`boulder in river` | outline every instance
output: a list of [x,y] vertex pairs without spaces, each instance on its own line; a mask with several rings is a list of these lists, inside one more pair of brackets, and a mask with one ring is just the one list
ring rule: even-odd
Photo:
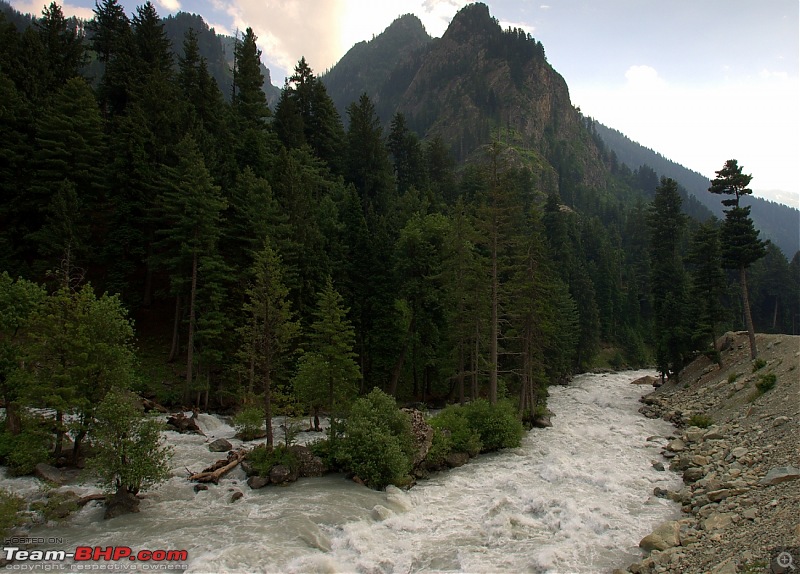
[[133,494],[122,488],[106,499],[106,507],[104,515],[104,519],[111,519],[125,514],[139,512],[139,506],[140,500]]
[[233,448],[230,442],[223,438],[220,438],[215,440],[208,445],[209,451],[214,452],[228,452]]
[[680,524],[676,521],[668,521],[660,525],[650,534],[645,537],[640,541],[639,545],[644,551],[649,552],[656,550],[662,551],[680,545]]

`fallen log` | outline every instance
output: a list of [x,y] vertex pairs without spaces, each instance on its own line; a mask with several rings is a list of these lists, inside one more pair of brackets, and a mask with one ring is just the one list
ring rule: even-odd
[[105,500],[107,495],[103,493],[98,493],[100,494],[95,494],[89,495],[82,497],[77,500],[77,506],[82,507],[88,503],[92,501]]
[[234,468],[243,460],[247,453],[246,449],[229,452],[227,459],[222,459],[217,461],[211,466],[198,473],[193,474],[188,478],[191,481],[204,483],[211,482],[218,484],[219,478]]

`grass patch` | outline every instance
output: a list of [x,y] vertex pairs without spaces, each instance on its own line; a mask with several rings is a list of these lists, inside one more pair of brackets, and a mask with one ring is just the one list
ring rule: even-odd
[[763,359],[759,358],[753,361],[752,366],[752,372],[756,372],[762,368],[766,366],[767,362]]
[[689,426],[693,426],[704,429],[709,428],[713,424],[713,420],[710,416],[701,414],[696,414],[691,416],[688,422]]
[[768,373],[760,376],[756,384],[756,388],[760,396],[764,394],[775,387],[777,380],[777,376],[773,373]]

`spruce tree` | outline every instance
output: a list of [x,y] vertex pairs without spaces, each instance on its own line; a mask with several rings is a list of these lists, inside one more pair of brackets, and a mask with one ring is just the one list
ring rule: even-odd
[[314,314],[315,319],[310,329],[308,346],[300,359],[297,373],[294,382],[295,391],[302,402],[312,408],[315,420],[315,428],[319,430],[319,409],[328,408],[332,422],[331,437],[335,437],[335,419],[356,394],[358,382],[361,378],[361,373],[356,360],[357,356],[354,351],[355,335],[352,325],[346,316],[349,310],[344,307],[342,298],[329,278],[323,289],[318,295],[318,304]]

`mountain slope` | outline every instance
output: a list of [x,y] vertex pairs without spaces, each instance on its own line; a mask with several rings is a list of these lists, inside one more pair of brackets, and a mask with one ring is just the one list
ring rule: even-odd
[[[604,142],[616,155],[618,160],[633,170],[643,165],[647,165],[654,169],[659,175],[672,178],[682,185],[717,217],[723,220],[725,216],[719,196],[709,193],[710,179],[696,172],[692,171],[633,141],[620,132],[595,121],[592,125]],[[800,210],[756,197],[748,196],[741,200],[743,204],[751,206],[751,215],[756,228],[760,230],[764,238],[769,239],[778,246],[789,259],[800,249]],[[719,162],[722,168],[724,158]]]

